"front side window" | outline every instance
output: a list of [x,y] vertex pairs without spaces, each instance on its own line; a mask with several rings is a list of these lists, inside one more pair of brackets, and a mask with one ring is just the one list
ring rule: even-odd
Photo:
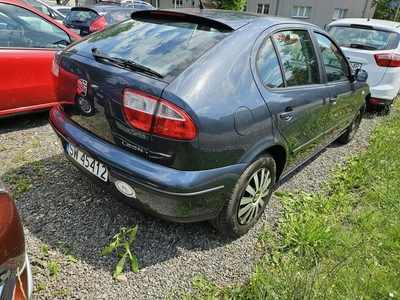
[[338,49],[329,38],[323,35],[317,33],[316,35],[321,53],[323,58],[324,63],[328,82],[348,81],[349,71],[349,67],[344,57]]
[[294,6],[292,12],[292,17],[303,18],[309,18],[311,13],[311,7],[303,6]]
[[286,85],[287,86],[295,86],[315,84],[319,83],[319,76],[317,63],[311,39],[307,31],[303,30],[295,30],[291,31],[284,31],[273,34],[272,38],[275,45],[282,64]]
[[11,47],[34,48],[47,48],[56,49],[68,45],[71,41],[69,35],[57,26],[36,14],[24,8],[10,4],[0,3],[0,47]]
[[258,4],[257,11],[257,13],[264,14],[269,14],[269,4]]

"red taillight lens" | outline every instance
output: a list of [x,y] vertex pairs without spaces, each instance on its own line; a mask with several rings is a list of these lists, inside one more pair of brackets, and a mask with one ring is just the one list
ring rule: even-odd
[[106,27],[106,20],[104,16],[101,16],[101,17],[94,21],[89,27],[89,32],[91,32],[91,33],[102,29]]
[[141,130],[161,136],[175,139],[186,140],[194,139],[197,135],[197,129],[192,119],[180,108],[164,100],[160,100],[150,95],[131,89],[125,89],[122,96],[123,110],[127,121],[134,127]]
[[371,103],[376,104],[382,104],[386,102],[387,101],[371,97],[370,100]]
[[400,67],[400,56],[399,54],[389,53],[384,53],[382,54],[376,54],[374,55],[377,65],[383,67]]

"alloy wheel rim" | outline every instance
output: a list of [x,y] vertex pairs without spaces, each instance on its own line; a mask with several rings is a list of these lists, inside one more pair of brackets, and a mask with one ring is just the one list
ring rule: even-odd
[[265,203],[265,197],[267,197],[270,191],[272,178],[269,169],[263,168],[254,173],[248,182],[247,186],[240,200],[238,212],[238,220],[241,225],[247,225],[256,218],[257,218]]

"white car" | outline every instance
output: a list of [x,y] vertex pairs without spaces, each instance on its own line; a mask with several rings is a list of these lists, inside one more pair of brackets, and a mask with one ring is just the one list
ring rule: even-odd
[[55,10],[61,14],[65,17],[66,16],[71,12],[71,8],[72,8],[71,6],[57,5],[52,5],[51,7]]
[[345,18],[331,22],[327,27],[327,30],[336,40],[341,47],[354,69],[362,68],[368,72],[368,82],[370,86],[371,94],[369,105],[379,111],[385,111],[387,112],[399,92],[400,84],[400,23],[397,22],[373,19],[351,18]]

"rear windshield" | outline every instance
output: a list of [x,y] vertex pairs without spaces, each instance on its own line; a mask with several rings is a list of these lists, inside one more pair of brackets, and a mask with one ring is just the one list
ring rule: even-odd
[[207,26],[202,26],[196,23],[164,21],[153,22],[130,20],[106,28],[92,37],[87,39],[85,43],[78,43],[74,48],[85,52],[91,56],[91,50],[94,46],[101,53],[113,57],[132,60],[161,74],[167,82],[171,80],[201,55],[203,54],[230,33],[222,32],[215,28]]
[[71,12],[65,19],[66,22],[69,23],[74,21],[81,22],[85,22],[85,23],[94,19],[98,17],[98,15],[95,11],[91,10],[71,10]]
[[365,50],[389,50],[398,48],[399,38],[399,34],[392,32],[362,27],[353,27],[337,26],[333,26],[328,29],[329,33],[333,36],[340,46],[344,47],[364,49]]
[[114,24],[125,20],[130,18],[132,11],[128,10],[122,10],[120,11],[112,11],[105,14],[105,16],[107,24],[108,25]]

